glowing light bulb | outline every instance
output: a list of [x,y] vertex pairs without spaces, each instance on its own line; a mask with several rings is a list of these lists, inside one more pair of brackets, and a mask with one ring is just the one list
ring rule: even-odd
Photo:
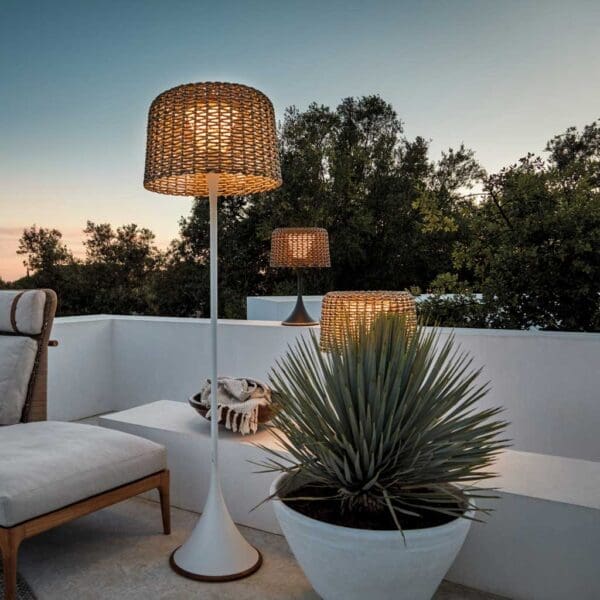
[[204,149],[209,153],[228,153],[231,149],[233,132],[240,113],[230,105],[215,101],[209,101],[196,104],[187,109],[185,115],[186,127],[194,140],[194,145],[198,148]]

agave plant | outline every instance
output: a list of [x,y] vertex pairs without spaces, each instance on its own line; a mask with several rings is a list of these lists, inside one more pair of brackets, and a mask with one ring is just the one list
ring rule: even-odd
[[341,511],[388,511],[399,530],[403,516],[421,516],[425,510],[434,510],[451,517],[465,515],[468,507],[478,510],[471,498],[491,495],[491,490],[474,492],[471,484],[495,476],[488,469],[507,442],[500,435],[507,423],[496,418],[501,409],[481,409],[475,405],[488,391],[488,384],[478,384],[480,371],[472,368],[472,359],[456,345],[453,335],[442,341],[436,328],[408,327],[401,316],[378,317],[372,325],[362,325],[335,353],[321,353],[316,335],[301,338],[276,365],[271,374],[271,382],[277,391],[278,411],[273,421],[272,434],[276,436],[284,451],[262,448],[271,455],[261,464],[266,471],[280,471],[289,475],[279,493],[289,500],[294,498],[293,490],[306,483],[325,492],[306,499],[339,501]]

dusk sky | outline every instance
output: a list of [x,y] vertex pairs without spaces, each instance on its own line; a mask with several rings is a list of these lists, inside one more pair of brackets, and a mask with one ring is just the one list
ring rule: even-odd
[[213,80],[238,82],[255,86],[272,98],[278,118],[289,104],[305,109],[312,100],[334,107],[343,97],[377,93],[392,104],[405,124],[405,135],[430,138],[434,158],[444,149],[465,142],[488,171],[496,171],[529,151],[542,152],[546,141],[572,124],[580,127],[600,116],[600,1],[461,1],[431,2],[371,1],[231,2],[177,1],[0,1],[0,277],[11,280],[25,273],[15,250],[23,228],[30,225],[59,228],[75,253],[81,252],[81,232],[87,219],[119,225],[131,222],[153,229],[161,246],[177,235],[179,218],[189,212],[191,199],[153,194],[142,187],[147,112],[152,99],[162,91],[182,83]]

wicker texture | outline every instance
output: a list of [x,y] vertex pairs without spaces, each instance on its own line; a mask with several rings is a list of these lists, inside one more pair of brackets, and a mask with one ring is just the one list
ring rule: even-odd
[[320,339],[320,344],[323,351],[335,351],[343,345],[347,334],[355,332],[361,322],[370,325],[377,316],[383,313],[391,313],[404,315],[411,330],[415,330],[417,322],[415,300],[409,292],[389,291],[344,291],[342,292],[330,292],[325,295],[322,307]]
[[268,191],[282,185],[273,106],[268,98],[258,90],[244,85],[228,83],[206,82],[182,85],[163,92],[153,102],[149,110],[144,186],[148,190],[171,195],[208,196],[207,173],[219,173],[219,196],[229,196]]
[[271,267],[315,268],[331,266],[330,259],[328,234],[326,229],[318,228],[279,228],[272,231],[270,263]]
[[46,299],[42,329],[38,336],[30,336],[38,342],[38,349],[29,387],[27,399],[23,411],[21,422],[43,421],[47,419],[47,389],[48,367],[48,345],[57,306],[57,297],[55,291],[48,289],[44,289]]

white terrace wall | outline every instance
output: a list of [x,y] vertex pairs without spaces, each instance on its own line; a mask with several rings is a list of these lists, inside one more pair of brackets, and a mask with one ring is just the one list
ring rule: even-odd
[[[53,335],[61,345],[50,352],[49,418],[70,420],[144,404],[159,399],[185,400],[199,389],[209,372],[209,321],[201,319],[100,316],[57,319]],[[518,450],[598,461],[600,454],[600,334],[588,334],[456,329],[454,333],[458,342],[474,356],[474,366],[484,366],[483,379],[492,381],[492,390],[483,402],[486,406],[501,405],[506,409],[505,416],[511,423],[509,434]],[[253,321],[221,321],[219,325],[220,374],[265,378],[276,360],[304,329],[282,326],[275,322]],[[442,337],[449,335],[451,330],[442,329]]]
[[111,339],[113,322],[111,318],[102,315],[86,317],[69,317],[56,319],[51,336],[59,342],[58,347],[49,349],[48,398],[48,418],[55,420],[77,420],[114,409],[113,385],[114,377],[112,344]]

